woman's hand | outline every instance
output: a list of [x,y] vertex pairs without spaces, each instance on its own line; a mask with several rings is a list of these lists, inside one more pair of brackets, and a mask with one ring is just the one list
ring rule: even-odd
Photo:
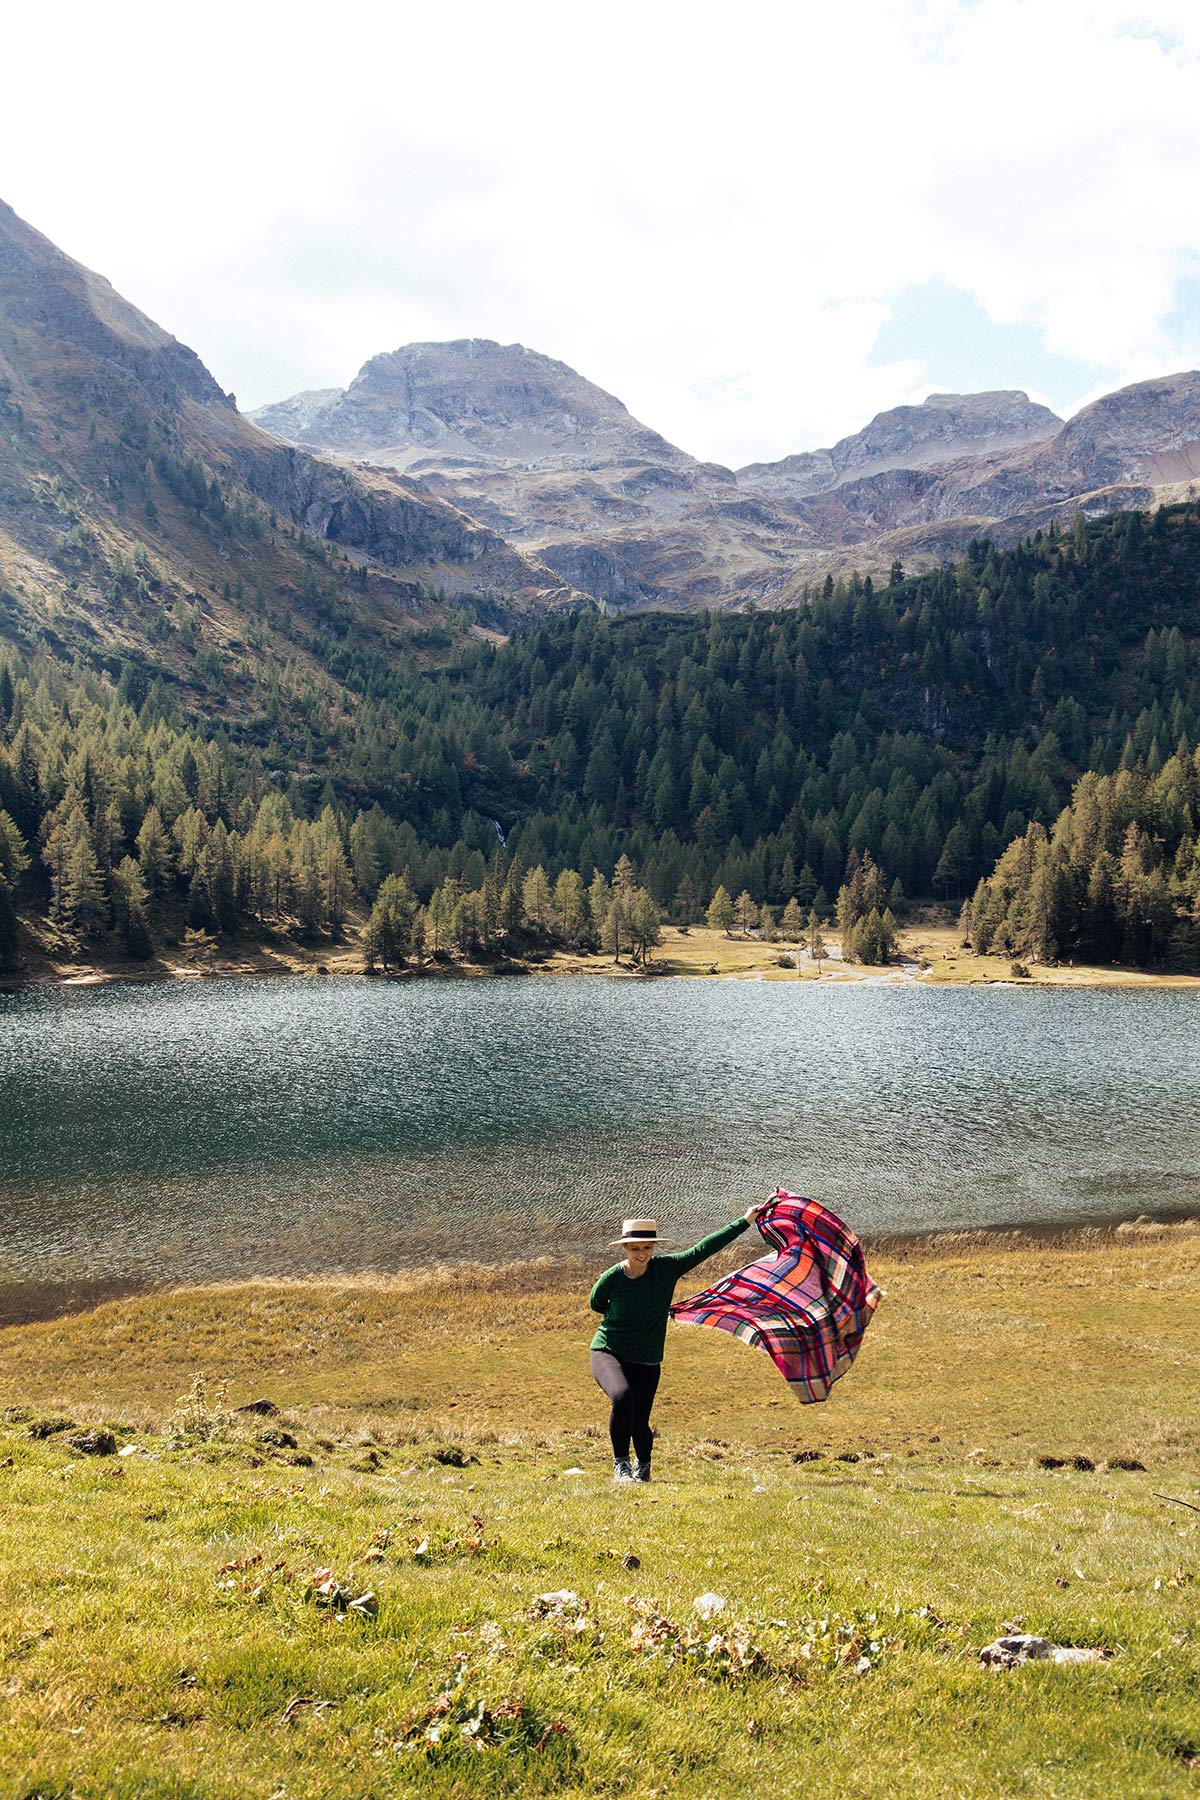
[[746,1221],[752,1224],[756,1222],[759,1216],[773,1202],[774,1196],[771,1196],[768,1200],[751,1205],[743,1215]]

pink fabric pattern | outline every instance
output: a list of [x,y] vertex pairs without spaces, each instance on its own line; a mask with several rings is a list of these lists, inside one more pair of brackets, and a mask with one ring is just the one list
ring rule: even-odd
[[881,1295],[869,1277],[858,1239],[842,1220],[820,1203],[779,1189],[757,1221],[757,1230],[772,1250],[760,1259],[722,1279],[712,1287],[670,1308],[677,1323],[712,1326],[768,1353],[800,1403],[824,1402],[834,1382],[850,1368]]

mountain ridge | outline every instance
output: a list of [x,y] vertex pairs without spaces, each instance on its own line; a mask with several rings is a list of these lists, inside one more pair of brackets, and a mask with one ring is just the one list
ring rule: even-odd
[[[287,437],[295,415],[303,420],[297,438],[323,454],[398,467],[607,605],[691,609],[753,604],[796,605],[827,574],[884,573],[898,557],[915,570],[955,558],[978,535],[1009,544],[1054,520],[1187,498],[1200,474],[1200,376],[1190,371],[1117,390],[1065,421],[1018,389],[931,395],[919,405],[890,409],[832,447],[732,470],[695,460],[633,417],[620,402],[563,364],[521,347],[467,339],[405,347],[369,360],[346,390],[324,390],[254,411],[255,420]],[[590,436],[571,407],[592,415]]]

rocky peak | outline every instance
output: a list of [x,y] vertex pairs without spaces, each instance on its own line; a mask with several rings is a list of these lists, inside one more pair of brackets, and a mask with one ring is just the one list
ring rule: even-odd
[[791,456],[774,463],[752,464],[738,471],[739,483],[796,499],[891,469],[918,468],[1017,447],[1051,437],[1063,423],[1051,410],[1031,401],[1022,390],[1001,390],[963,395],[934,393],[919,405],[900,406],[877,415],[864,429],[829,448]]
[[1057,461],[1066,472],[1085,474],[1093,487],[1108,481],[1139,480],[1158,485],[1189,480],[1200,473],[1200,371],[1193,370],[1130,385],[1102,397],[1076,413],[1061,431],[1054,446]]
[[416,474],[478,470],[580,470],[650,462],[691,469],[694,460],[636,421],[620,401],[560,362],[518,344],[502,345],[487,338],[411,344],[368,360],[345,392],[303,394],[251,414],[257,424],[288,441],[357,457]]

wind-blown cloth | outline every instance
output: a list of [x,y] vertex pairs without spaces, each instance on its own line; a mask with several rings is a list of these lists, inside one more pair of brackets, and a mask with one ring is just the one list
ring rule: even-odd
[[869,1277],[859,1241],[842,1220],[818,1202],[779,1190],[755,1224],[772,1252],[670,1309],[677,1323],[711,1326],[768,1352],[800,1403],[825,1401],[834,1382],[850,1368],[881,1295]]

